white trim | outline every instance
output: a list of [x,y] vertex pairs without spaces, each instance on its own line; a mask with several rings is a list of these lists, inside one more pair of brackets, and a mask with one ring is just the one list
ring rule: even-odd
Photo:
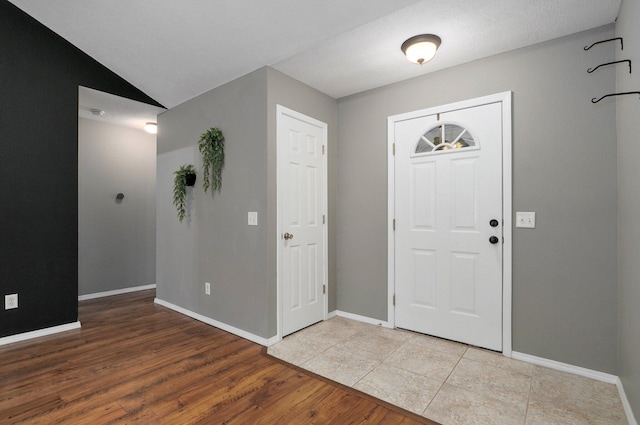
[[156,289],[156,284],[151,284],[153,285],[148,285],[133,287],[124,288],[116,290],[95,293],[91,294],[81,295],[78,297],[78,301],[82,301],[92,299],[99,298],[128,293],[147,290]]
[[334,311],[329,312],[327,316],[327,320],[329,320],[330,319],[338,316],[337,311],[338,310],[332,310]]
[[577,375],[616,385],[618,377],[614,375],[564,363],[539,357],[514,351],[512,351],[512,358],[518,360],[552,369]]
[[621,380],[617,377],[616,387],[617,385],[618,390],[627,418],[629,425],[639,425],[635,418],[634,414],[627,397]]
[[503,144],[502,142],[503,193],[503,285],[502,320],[502,351],[504,356],[512,357],[512,121],[512,92],[508,91],[477,98],[387,117],[388,169],[388,315],[388,323],[391,328],[395,327],[395,307],[393,303],[393,298],[395,291],[395,249],[393,223],[395,216],[395,161],[393,145],[395,141],[395,123],[421,116],[428,115],[492,103],[502,103]]
[[[276,108],[276,188],[280,179],[282,171],[279,166],[278,150],[279,142],[279,129],[281,125],[281,116],[286,115],[291,117],[314,125],[322,129],[323,136],[324,153],[323,157],[324,177],[322,184],[323,195],[322,193],[323,211],[325,219],[323,226],[323,239],[324,251],[323,249],[324,275],[323,284],[326,289],[324,296],[324,301],[323,320],[328,320],[328,301],[329,295],[328,272],[328,225],[330,218],[328,212],[328,159],[329,154],[328,139],[328,124],[303,114],[290,109],[277,103]],[[280,270],[282,243],[280,238],[281,232],[280,200],[277,195],[279,190],[276,189],[276,255],[277,259],[276,270],[276,280],[277,289],[276,293],[277,301],[277,329],[276,342],[282,340],[282,305],[281,301],[282,293],[282,274]]]
[[569,373],[603,382],[616,385],[627,418],[630,425],[638,425],[626,395],[622,382],[618,376],[577,366],[531,355],[518,352],[512,350],[512,358],[514,359],[560,371]]
[[389,322],[376,319],[351,313],[336,310],[336,316],[357,321],[378,326],[381,326],[387,328],[392,328]]
[[274,344],[280,340],[277,336],[267,339],[253,334],[238,328],[223,323],[202,315],[183,308],[155,297],[154,303],[170,309],[187,316],[225,331],[241,337],[253,342],[267,347]]
[[395,232],[394,228],[395,210],[395,125],[396,119],[390,115],[387,119],[388,165],[387,164],[388,173],[388,221],[387,225],[388,231],[387,235],[388,253],[388,265],[387,267],[388,273],[387,277],[388,287],[387,322],[391,328],[395,328],[395,305],[394,301],[395,293]]
[[512,217],[513,213],[512,196],[512,186],[513,182],[512,169],[512,92],[508,91],[495,96],[501,97],[502,107],[503,141],[502,159],[503,167],[502,166],[503,175],[502,179],[503,185],[503,315],[502,319],[503,337],[503,355],[507,357],[512,357],[512,256],[513,228]]
[[37,330],[19,334],[9,336],[0,338],[0,346],[37,338],[50,335],[77,329],[81,328],[81,323],[78,321],[72,323],[46,328]]

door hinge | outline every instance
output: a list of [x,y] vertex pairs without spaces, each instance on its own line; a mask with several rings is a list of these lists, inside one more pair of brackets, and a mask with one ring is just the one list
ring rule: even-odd
[[323,285],[323,294],[326,294],[326,285]]
[[392,155],[396,156],[395,155],[395,143],[393,143],[392,146]]
[[326,224],[326,217],[323,213],[322,219],[322,223],[323,225]]
[[392,229],[395,230],[396,228],[396,221],[395,217],[392,221]]
[[322,155],[325,155],[325,145],[322,145]]
[[440,113],[437,113],[437,121],[440,121]]
[[396,295],[394,294],[392,298],[392,303],[394,307],[396,304]]

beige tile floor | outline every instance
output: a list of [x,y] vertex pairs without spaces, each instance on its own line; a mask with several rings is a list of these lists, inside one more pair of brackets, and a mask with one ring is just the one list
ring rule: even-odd
[[336,317],[288,336],[267,350],[270,355],[445,425],[579,425],[586,424],[609,425],[628,424],[617,389],[614,385],[506,358],[500,354],[440,339],[401,330],[392,330],[347,319]]

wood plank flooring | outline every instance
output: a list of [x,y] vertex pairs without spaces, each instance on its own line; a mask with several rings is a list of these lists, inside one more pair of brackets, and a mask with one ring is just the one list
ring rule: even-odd
[[403,425],[436,424],[428,420],[281,362],[265,354],[261,346],[154,304],[154,290],[80,302],[79,313],[82,329],[0,347],[0,424],[172,424],[226,424],[384,424]]

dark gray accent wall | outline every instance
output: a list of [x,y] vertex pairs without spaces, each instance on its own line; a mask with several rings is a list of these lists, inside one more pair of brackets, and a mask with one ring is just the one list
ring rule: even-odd
[[[217,88],[159,115],[157,191],[157,295],[159,299],[262,338],[270,338],[277,334],[276,217],[276,152],[275,105],[279,103],[329,123],[330,149],[336,150],[336,101],[272,69],[265,67]],[[196,145],[200,134],[212,126],[219,126],[225,137],[225,166],[223,171],[221,191],[212,195],[203,193],[200,179],[189,193],[188,217],[180,224],[171,201],[173,173],[182,164],[193,163],[202,179],[201,157]],[[247,226],[248,211],[258,211],[258,226]],[[204,295],[204,282],[211,283],[211,296]],[[335,197],[335,189],[330,189],[330,197]]]
[[[637,95],[609,99],[609,103],[616,103],[617,110],[618,164],[619,198],[619,262],[620,284],[620,334],[619,373],[628,399],[636,418],[640,418],[640,260],[640,183],[640,144],[638,138],[640,131],[640,101]],[[640,62],[640,28],[637,23],[640,18],[640,3],[634,0],[623,0],[616,27],[616,36],[624,38],[624,50],[620,50],[616,41],[617,60],[630,59],[634,65]],[[617,92],[640,91],[640,74],[635,68],[630,75],[626,66],[622,63],[617,71]]]
[[615,103],[606,101],[594,106],[589,99],[615,90],[615,74],[606,69],[588,75],[587,68],[615,59],[614,45],[605,45],[585,53],[584,46],[613,36],[613,26],[607,26],[458,66],[393,85],[339,99],[337,234],[337,306],[339,310],[387,321],[387,116],[506,91],[513,91],[513,211],[536,211],[537,229],[513,229],[513,347],[515,351],[610,373],[617,373],[618,309],[617,278],[617,204]]
[[77,318],[78,274],[78,86],[82,85],[159,106],[156,102],[115,74],[86,55],[5,0],[0,0],[0,108],[0,197],[2,205],[0,221],[0,296],[18,292],[20,308],[6,311],[0,307],[0,337],[75,322]]

